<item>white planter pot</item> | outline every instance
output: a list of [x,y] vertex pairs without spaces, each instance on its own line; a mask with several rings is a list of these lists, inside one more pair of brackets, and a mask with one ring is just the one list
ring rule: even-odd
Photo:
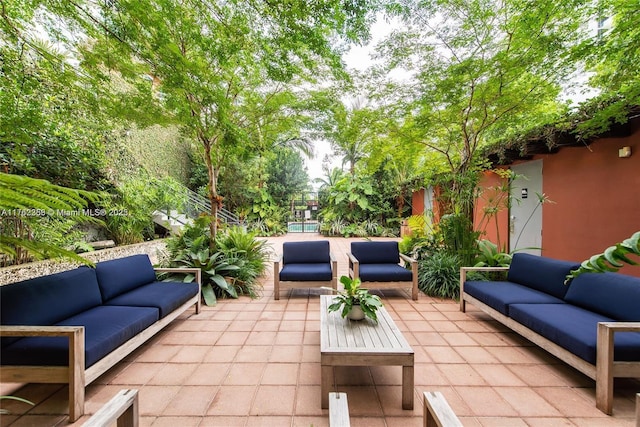
[[362,309],[361,309],[360,305],[353,305],[351,310],[348,312],[346,317],[351,320],[361,320],[365,318],[365,315]]

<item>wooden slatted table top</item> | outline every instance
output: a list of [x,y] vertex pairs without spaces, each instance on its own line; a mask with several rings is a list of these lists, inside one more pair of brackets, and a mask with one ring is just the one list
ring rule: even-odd
[[377,312],[378,320],[377,324],[367,318],[357,321],[341,318],[340,311],[328,312],[328,307],[331,303],[333,297],[329,295],[322,295],[320,300],[321,320],[320,324],[321,330],[321,354],[333,353],[384,354],[414,354],[413,350],[408,343],[385,308],[381,307]]

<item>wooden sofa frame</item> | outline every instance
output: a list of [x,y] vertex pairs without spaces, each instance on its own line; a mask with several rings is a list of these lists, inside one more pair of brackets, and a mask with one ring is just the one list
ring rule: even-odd
[[4,325],[0,326],[0,337],[65,336],[69,338],[69,357],[68,366],[2,366],[2,381],[17,383],[60,383],[69,385],[69,421],[74,422],[84,414],[85,386],[92,382],[143,344],[189,308],[194,305],[196,314],[200,313],[201,303],[201,270],[196,268],[153,268],[157,272],[191,273],[195,275],[199,290],[197,294],[179,307],[138,334],[107,355],[90,367],[85,369],[85,332],[83,326],[32,326]]
[[116,395],[82,425],[82,427],[110,427],[115,423],[117,427],[139,427],[139,410],[138,389],[124,389],[119,391]]
[[[411,287],[411,296],[414,301],[418,299],[418,264],[416,260],[400,252],[400,258],[411,265],[412,281],[376,281],[366,282],[367,286],[365,287],[372,289],[391,289]],[[351,278],[359,278],[359,272],[360,264],[358,260],[351,252],[347,252],[347,256],[349,261],[349,274]]]
[[279,275],[280,271],[280,267],[283,261],[283,254],[280,254],[274,262],[274,299],[279,301],[281,288],[285,289],[300,288],[321,288],[325,287],[329,284],[334,291],[337,291],[337,260],[331,251],[329,254],[332,273],[332,277],[331,281],[281,281]]
[[615,361],[613,356],[614,350],[614,337],[617,332],[640,332],[640,322],[598,322],[596,353],[596,364],[594,365],[578,357],[567,350],[471,296],[464,293],[464,285],[468,271],[507,271],[509,267],[462,267],[460,271],[460,308],[461,312],[466,312],[466,303],[471,303],[498,321],[592,379],[596,381],[596,407],[607,415],[611,415],[613,408],[613,392],[614,378],[618,377],[627,378],[640,378],[640,361]]

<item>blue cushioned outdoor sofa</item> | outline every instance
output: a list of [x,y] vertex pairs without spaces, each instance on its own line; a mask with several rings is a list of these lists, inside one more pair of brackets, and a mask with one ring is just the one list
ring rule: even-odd
[[[128,257],[97,263],[95,268],[81,267],[72,270],[36,278],[0,287],[0,361],[3,381],[21,383],[69,383],[69,418],[72,423],[84,414],[84,388],[134,350],[193,305],[197,314],[200,309],[200,269],[154,269],[147,255],[135,255]],[[156,271],[167,271],[189,273],[196,275],[196,283],[159,282],[156,277]]]
[[596,407],[606,413],[611,415],[613,407],[613,382],[615,377],[640,378],[640,278],[614,273],[584,273],[565,285],[565,280],[570,271],[578,268],[580,264],[522,253],[516,253],[509,268],[506,281],[469,281],[466,274],[470,271],[508,270],[506,268],[476,267],[462,267],[460,277],[460,309],[465,312],[466,303],[471,303],[513,330],[596,381]]
[[274,263],[274,299],[279,300],[281,288],[309,288],[329,286],[335,290],[337,289],[337,262],[330,249],[329,241],[325,240],[318,241],[288,242],[283,243],[283,250],[281,255]]

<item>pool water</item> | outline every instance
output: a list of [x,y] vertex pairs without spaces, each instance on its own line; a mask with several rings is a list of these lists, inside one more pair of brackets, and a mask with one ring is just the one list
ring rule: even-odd
[[319,224],[316,222],[307,222],[303,223],[299,222],[292,222],[288,224],[288,232],[318,232],[318,228]]

